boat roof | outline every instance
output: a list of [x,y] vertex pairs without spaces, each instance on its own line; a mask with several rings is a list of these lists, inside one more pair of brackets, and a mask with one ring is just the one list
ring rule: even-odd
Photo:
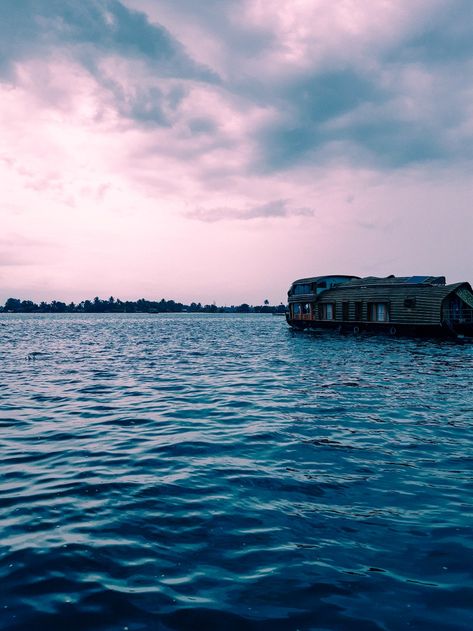
[[374,277],[376,276],[361,277],[353,275],[335,274],[296,279],[291,285],[315,283],[331,278],[342,278],[347,279],[343,286],[348,285],[352,287],[359,286],[376,285],[380,286],[397,285],[446,285],[446,280],[445,276],[421,275],[417,275],[398,277],[391,275],[384,277]]
[[343,284],[351,287],[366,286],[382,286],[405,285],[415,286],[422,285],[431,285],[442,286],[446,285],[446,278],[443,276],[435,276],[417,275],[401,277],[396,277],[393,275],[385,277],[376,277],[372,276],[354,279]]
[[313,277],[303,278],[293,281],[292,285],[299,284],[303,284],[314,283],[330,278],[345,278],[348,280],[356,279],[360,279],[360,277],[354,275],[334,274],[325,275]]
[[[470,283],[464,281],[451,284],[431,284],[423,283],[411,284],[403,282],[387,283],[377,283],[359,282],[367,279],[361,279],[358,281],[344,283],[325,290],[319,294],[319,299],[323,301],[329,300],[340,293],[348,292],[352,289],[359,290],[361,295],[380,295],[387,297],[397,295],[415,295],[420,292],[428,291],[429,295],[434,296],[441,301],[449,295],[454,293],[461,288],[466,288],[468,292],[473,293]],[[363,291],[368,291],[368,294],[363,294]],[[377,292],[378,289],[382,291]]]

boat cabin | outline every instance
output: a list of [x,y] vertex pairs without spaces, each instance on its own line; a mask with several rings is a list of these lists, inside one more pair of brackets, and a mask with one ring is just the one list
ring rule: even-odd
[[387,331],[393,335],[399,332],[435,334],[473,335],[473,292],[469,283],[465,282],[447,285],[444,276],[376,277],[359,278],[355,276],[333,275],[300,279],[294,282],[289,289],[287,321],[295,329],[337,328],[358,332],[362,330]]

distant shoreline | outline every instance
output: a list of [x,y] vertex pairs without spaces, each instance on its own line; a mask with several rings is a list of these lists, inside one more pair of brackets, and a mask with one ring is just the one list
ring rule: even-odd
[[171,300],[152,301],[144,299],[140,299],[136,301],[124,301],[110,297],[107,301],[97,297],[92,300],[84,300],[77,304],[73,302],[67,304],[61,301],[42,302],[38,304],[30,300],[22,300],[10,297],[0,309],[0,313],[159,313],[254,313],[281,314],[285,313],[286,308],[284,304],[276,305],[271,305],[265,300],[263,305],[250,305],[245,303],[235,306],[218,306],[214,303],[205,305],[193,302],[189,305]]

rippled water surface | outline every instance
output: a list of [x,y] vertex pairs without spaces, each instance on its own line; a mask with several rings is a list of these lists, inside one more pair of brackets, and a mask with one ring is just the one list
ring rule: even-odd
[[473,482],[473,346],[442,342],[324,334],[291,334],[283,318],[268,316],[202,315],[10,315],[0,317],[0,542],[0,628],[11,630],[264,630],[357,629],[365,631],[397,629],[471,630],[473,615]]

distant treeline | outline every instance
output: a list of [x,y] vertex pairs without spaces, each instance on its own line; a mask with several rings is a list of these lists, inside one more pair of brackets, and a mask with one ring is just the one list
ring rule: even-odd
[[93,300],[85,300],[77,304],[73,302],[67,304],[61,301],[41,302],[37,304],[30,300],[22,300],[10,297],[0,309],[1,312],[28,313],[152,313],[178,313],[182,312],[201,313],[284,313],[285,307],[282,303],[278,306],[271,306],[266,299],[263,305],[253,306],[246,303],[236,306],[219,306],[215,304],[205,305],[193,302],[189,305],[169,300],[154,301],[143,299],[135,301],[124,301],[111,297],[107,300],[103,300],[96,296]]

